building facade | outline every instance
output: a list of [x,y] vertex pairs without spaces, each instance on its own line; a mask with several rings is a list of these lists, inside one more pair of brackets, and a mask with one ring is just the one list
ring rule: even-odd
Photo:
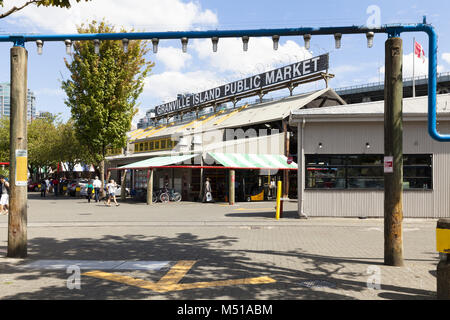
[[[0,117],[10,117],[10,83],[0,83]],[[27,117],[29,121],[31,121],[36,118],[36,98],[33,92],[28,89],[27,100]]]
[[[298,128],[298,155],[299,173],[299,185],[303,183],[303,188],[298,188],[299,211],[311,216],[356,217],[384,217],[384,102],[380,101],[327,108],[293,111],[290,118],[290,124]],[[403,209],[405,217],[435,218],[450,217],[450,144],[433,140],[428,134],[427,125],[427,111],[428,101],[425,97],[405,98],[403,104]],[[443,133],[450,133],[450,94],[442,94],[437,97],[438,123],[438,130]]]

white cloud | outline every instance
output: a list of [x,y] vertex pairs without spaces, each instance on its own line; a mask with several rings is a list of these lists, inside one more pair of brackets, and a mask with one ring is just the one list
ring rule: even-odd
[[[184,2],[180,0],[126,0],[93,0],[95,1],[77,3],[73,1],[71,9],[65,9],[50,7],[38,7],[31,5],[13,15],[5,21],[20,27],[25,27],[31,32],[38,32],[43,29],[58,33],[76,33],[76,25],[94,20],[100,21],[104,18],[110,23],[119,27],[132,28],[141,31],[187,30],[196,25],[216,25],[218,21],[217,15],[208,9],[202,9],[200,4],[196,1]],[[11,0],[5,0],[4,9],[21,4]]]
[[144,89],[144,94],[152,96],[154,99],[158,99],[162,102],[168,102],[176,99],[177,94],[186,93],[195,93],[219,86],[224,83],[221,80],[219,75],[210,71],[197,71],[185,72],[169,71],[158,74],[152,75],[146,79]]
[[192,55],[188,53],[183,53],[181,48],[169,47],[162,47],[158,49],[158,53],[154,57],[159,61],[163,63],[167,70],[172,71],[178,71],[182,69],[187,66],[192,59]]
[[224,38],[219,40],[217,52],[213,53],[211,40],[198,40],[194,41],[194,49],[197,53],[200,59],[204,60],[212,68],[218,72],[227,72],[232,74],[236,79],[263,72],[277,67],[278,66],[289,64],[312,57],[311,53],[304,48],[299,46],[296,42],[289,40],[282,44],[281,41],[277,51],[273,50],[273,43],[271,38],[250,38],[247,52],[243,51],[242,39],[232,38]]
[[450,53],[443,53],[442,55],[442,59],[447,63],[450,64]]

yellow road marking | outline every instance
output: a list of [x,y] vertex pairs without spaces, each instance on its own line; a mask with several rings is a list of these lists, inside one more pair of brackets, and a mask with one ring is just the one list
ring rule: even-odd
[[179,261],[176,265],[171,268],[167,274],[158,281],[158,284],[174,284],[179,282],[192,267],[195,263],[197,261],[191,261],[187,260],[185,261]]
[[253,211],[268,210],[272,210],[275,208],[238,208],[233,210],[238,211]]
[[161,293],[165,292],[214,287],[220,286],[243,285],[251,285],[273,283],[277,281],[267,276],[249,278],[215,281],[188,283],[178,283],[192,267],[196,261],[187,260],[179,261],[179,262],[169,270],[170,271],[156,283],[152,281],[145,280],[117,274],[109,273],[97,270],[86,272],[81,275],[83,275],[125,284]]

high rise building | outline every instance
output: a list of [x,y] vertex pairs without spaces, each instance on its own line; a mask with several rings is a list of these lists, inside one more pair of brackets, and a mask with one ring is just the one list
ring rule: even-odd
[[[10,83],[0,83],[0,117],[5,117],[3,116],[10,117]],[[33,92],[28,89],[27,100],[27,116],[30,121],[36,118],[36,98]]]

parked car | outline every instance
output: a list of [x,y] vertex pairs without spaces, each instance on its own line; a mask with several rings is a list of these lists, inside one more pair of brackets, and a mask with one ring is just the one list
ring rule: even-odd
[[[88,180],[86,179],[76,179],[70,181],[67,186],[68,189],[67,190],[70,196],[75,196],[76,194],[76,188],[78,187],[80,188],[80,195],[82,195],[81,192],[84,186],[85,187],[88,182]],[[84,196],[86,196],[86,189],[84,188]]]
[[29,182],[28,185],[28,192],[39,191],[41,190],[39,188],[40,184],[39,182],[38,182]]

